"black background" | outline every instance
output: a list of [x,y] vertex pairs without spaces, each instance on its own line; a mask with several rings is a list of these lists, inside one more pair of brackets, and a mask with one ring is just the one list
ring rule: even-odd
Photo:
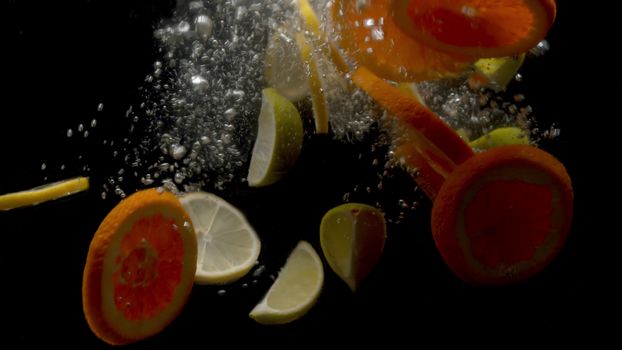
[[[252,190],[240,185],[222,194],[245,212],[264,243],[260,260],[268,269],[254,284],[251,276],[223,289],[227,292],[219,297],[217,287],[196,287],[181,316],[157,336],[129,347],[142,349],[208,347],[216,343],[232,346],[258,344],[282,345],[337,341],[363,344],[372,340],[409,346],[430,338],[439,344],[456,341],[484,344],[503,338],[511,343],[539,338],[570,340],[593,333],[597,341],[603,333],[601,313],[611,308],[605,296],[609,283],[597,278],[596,213],[590,175],[585,165],[592,160],[586,135],[592,130],[582,117],[589,110],[581,102],[569,68],[580,64],[576,49],[577,19],[580,9],[576,2],[565,1],[559,5],[558,18],[549,36],[551,52],[526,64],[522,71],[525,78],[521,86],[542,126],[554,124],[562,129],[561,137],[542,146],[564,162],[575,184],[575,218],[569,240],[558,258],[540,274],[525,283],[505,288],[473,288],[454,277],[438,256],[429,231],[430,203],[412,192],[412,184],[399,172],[394,173],[379,201],[394,204],[400,197],[421,201],[420,209],[407,212],[401,224],[390,224],[386,251],[378,267],[354,296],[326,265],[326,285],[318,304],[302,319],[285,326],[263,327],[246,316],[270,285],[269,274],[275,274],[296,242],[303,237],[319,248],[317,230],[322,214],[342,201],[342,195],[357,186],[373,184],[376,168],[370,168],[371,156],[368,145],[342,145],[320,138],[308,138],[298,166],[284,182],[266,189]],[[117,198],[100,199],[102,181],[118,169],[100,142],[123,135],[127,129],[124,111],[138,100],[137,89],[157,58],[152,26],[162,17],[171,16],[175,1],[103,1],[95,0],[55,2],[7,1],[1,50],[3,58],[0,137],[1,154],[0,193],[10,192],[77,175],[91,175],[92,187],[87,193],[43,205],[0,213],[3,311],[6,326],[0,327],[1,341],[20,349],[36,344],[106,348],[89,330],[82,312],[81,295],[82,272],[91,237]],[[98,123],[86,140],[76,133],[78,123],[88,125],[94,117]],[[350,199],[374,202],[361,191]],[[105,103],[103,112],[96,112],[98,103]],[[67,139],[68,127],[77,134]]]

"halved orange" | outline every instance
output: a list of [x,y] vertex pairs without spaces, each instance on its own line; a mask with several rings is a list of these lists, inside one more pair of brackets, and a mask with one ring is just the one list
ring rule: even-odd
[[91,242],[84,271],[82,292],[84,313],[91,330],[101,339],[109,344],[118,345],[134,342],[151,336],[160,331],[179,314],[193,287],[197,255],[197,242],[191,222],[175,195],[155,189],[149,189],[137,192],[123,200],[108,214],[100,225]]
[[399,29],[414,40],[443,52],[450,54],[478,57],[493,57],[510,56],[522,53],[532,48],[545,37],[556,17],[556,4],[554,0],[393,0],[390,8]]
[[394,81],[407,82],[436,79],[454,75],[462,71],[474,60],[472,56],[462,54],[442,52],[420,41],[414,39],[399,27],[394,18],[392,0],[369,0],[364,2],[348,0],[337,0],[332,4],[331,15],[332,27],[337,42],[349,57],[353,58],[358,64],[367,67],[380,77]]
[[570,229],[573,209],[573,194],[571,181],[563,165],[556,159],[544,151],[528,145],[512,145],[492,149],[476,155],[456,168],[446,180],[434,202],[432,212],[432,232],[439,251],[451,270],[463,280],[476,285],[500,285],[522,281],[534,275],[552,261],[563,245]]

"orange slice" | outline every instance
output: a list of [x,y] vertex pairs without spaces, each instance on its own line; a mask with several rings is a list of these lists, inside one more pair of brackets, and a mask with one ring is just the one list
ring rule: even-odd
[[392,1],[386,0],[368,0],[362,5],[360,1],[344,0],[337,0],[332,4],[331,13],[332,29],[334,30],[336,40],[346,54],[362,65],[367,67],[382,78],[404,82],[436,79],[453,75],[462,71],[475,60],[469,55],[451,54],[442,52],[414,39],[403,31],[396,23],[392,14]]
[[437,246],[446,263],[457,276],[470,283],[478,285],[491,285],[507,284],[522,281],[537,273],[553,259],[562,247],[570,228],[573,208],[573,194],[571,181],[563,165],[550,154],[529,145],[511,145],[492,149],[476,155],[461,165],[447,178],[433,204],[432,217],[432,231]]
[[414,40],[448,54],[463,55],[478,57],[496,57],[516,55],[529,50],[545,37],[555,18],[556,12],[555,0],[394,0],[391,7],[395,22],[400,29]]
[[433,112],[419,102],[417,98],[391,85],[364,67],[359,67],[351,76],[353,82],[370,96],[390,113],[413,128],[433,145],[430,149],[438,148],[437,157],[446,158],[457,165],[469,158],[474,154],[470,146],[464,142],[456,132]]
[[82,294],[84,312],[90,328],[101,339],[109,344],[118,345],[134,342],[151,336],[162,330],[179,314],[191,291],[194,279],[197,255],[197,242],[190,220],[177,198],[173,194],[152,189],[137,192],[119,203],[106,217],[100,225],[91,242],[84,271]]

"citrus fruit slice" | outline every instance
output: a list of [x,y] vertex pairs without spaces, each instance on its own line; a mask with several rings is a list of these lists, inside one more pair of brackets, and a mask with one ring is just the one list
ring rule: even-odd
[[474,59],[470,56],[444,53],[414,39],[399,28],[394,19],[392,1],[386,0],[369,0],[364,2],[348,0],[335,0],[331,8],[331,22],[335,40],[344,51],[346,55],[355,60],[358,64],[366,67],[382,78],[404,82],[428,80],[451,76],[463,71]]
[[268,85],[274,88],[281,94],[291,101],[296,102],[305,98],[309,93],[309,86],[307,82],[307,76],[302,59],[291,30],[285,27],[280,27],[270,37],[265,53],[265,59],[264,76]]
[[84,270],[82,293],[84,314],[91,329],[100,339],[110,344],[119,345],[134,342],[156,334],[171,322],[181,311],[192,289],[196,265],[197,249],[196,240],[190,220],[177,198],[173,194],[155,189],[149,189],[137,192],[123,200],[105,217],[91,241]]
[[336,207],[328,211],[322,219],[320,227],[320,241],[323,253],[332,270],[354,291],[365,277],[371,272],[377,263],[383,251],[386,237],[386,226],[383,213],[376,208],[365,204],[353,203],[348,203]]
[[296,43],[302,58],[306,66],[307,76],[307,80],[311,97],[313,114],[315,123],[315,129],[317,134],[326,134],[329,130],[329,116],[328,103],[325,95],[324,94],[318,59],[314,56],[319,53],[315,52],[313,43],[308,40],[303,32],[296,33]]
[[283,324],[296,320],[308,312],[316,302],[323,286],[324,276],[322,261],[312,246],[307,241],[300,241],[291,253],[275,281],[262,300],[254,308],[248,315],[260,324]]
[[267,88],[262,91],[262,103],[261,110],[258,120],[258,128],[257,137],[252,152],[247,179],[250,187],[266,186],[276,182],[286,175],[295,164],[302,147],[304,133],[301,118],[295,106],[273,88]]
[[563,245],[571,225],[573,193],[570,179],[563,165],[551,155],[535,147],[524,145],[513,145],[495,148],[478,154],[457,167],[447,179],[434,201],[431,221],[433,236],[440,253],[451,270],[463,280],[476,285],[497,285],[518,282],[526,279],[538,272],[554,258]]
[[555,0],[393,0],[391,7],[395,22],[401,31],[415,40],[438,50],[452,54],[465,55],[476,57],[498,57],[515,55],[525,52],[534,47],[545,37],[555,18],[556,12]]
[[[369,95],[380,105],[393,115],[415,129],[430,142],[441,150],[454,163],[459,164],[473,155],[473,151],[460,137],[456,132],[433,112],[420,103],[418,99],[383,80],[364,67],[359,67],[352,75],[352,81]],[[440,153],[438,157],[444,157]]]
[[198,243],[198,253],[195,282],[202,284],[223,284],[230,283],[246,275],[255,264],[259,255],[261,247],[260,241],[254,230],[241,212],[223,199],[213,194],[204,192],[194,192],[180,196],[180,201],[192,220]]
[[350,68],[344,58],[336,47],[330,42],[328,40],[325,32],[321,30],[320,22],[316,13],[310,3],[306,0],[298,0],[297,4],[298,6],[299,14],[307,31],[311,33],[315,39],[317,45],[326,57],[330,58],[332,62],[339,71],[344,74],[349,73]]
[[524,53],[516,56],[512,56],[496,58],[484,58],[480,59],[474,63],[475,72],[473,74],[469,79],[469,85],[475,88],[484,86],[492,89],[496,91],[500,91],[505,90],[507,86],[517,74],[523,63],[526,55]]
[[516,144],[530,144],[530,141],[528,131],[515,127],[504,127],[495,129],[488,133],[469,143],[470,146],[478,150],[486,150],[495,147]]
[[86,177],[77,177],[74,178],[47,184],[27,190],[0,195],[0,210],[8,210],[26,206],[36,205],[48,201],[58,199],[64,197],[87,190],[89,187],[89,179]]

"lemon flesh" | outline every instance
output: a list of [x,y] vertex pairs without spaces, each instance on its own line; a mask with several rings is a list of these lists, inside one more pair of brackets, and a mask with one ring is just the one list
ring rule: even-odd
[[195,282],[199,284],[225,284],[233,282],[247,274],[257,261],[261,248],[260,240],[252,227],[239,210],[221,198],[213,194],[204,192],[194,192],[180,196],[180,201],[190,218],[197,237],[198,248],[197,265],[195,277]]
[[325,214],[321,222],[320,231],[320,242],[325,257],[333,271],[354,291],[365,278],[373,269],[380,258],[383,251],[386,237],[386,224],[382,212],[376,208],[364,204],[350,203],[333,208]]
[[247,179],[250,187],[266,186],[277,182],[287,174],[295,164],[299,156],[302,147],[304,130],[300,116],[295,106],[287,99],[281,95],[273,88],[267,88],[263,90],[261,111],[259,116],[257,137],[253,149]]
[[496,91],[503,91],[515,76],[524,62],[525,56],[524,53],[517,56],[513,56],[494,58],[486,58],[480,59],[474,63],[475,72],[472,78],[473,78],[481,84]]
[[285,324],[300,318],[308,312],[316,302],[323,286],[324,274],[322,262],[319,256],[312,246],[307,241],[300,241],[289,256],[279,275],[265,296],[248,315],[260,324]]
[[0,210],[8,210],[21,207],[34,205],[68,196],[80,192],[87,190],[89,187],[89,179],[86,177],[78,177],[52,183],[37,187],[28,190],[0,195]]
[[469,143],[472,148],[479,150],[486,150],[495,147],[516,144],[530,144],[530,140],[527,131],[516,127],[505,127],[492,130],[492,131]]

